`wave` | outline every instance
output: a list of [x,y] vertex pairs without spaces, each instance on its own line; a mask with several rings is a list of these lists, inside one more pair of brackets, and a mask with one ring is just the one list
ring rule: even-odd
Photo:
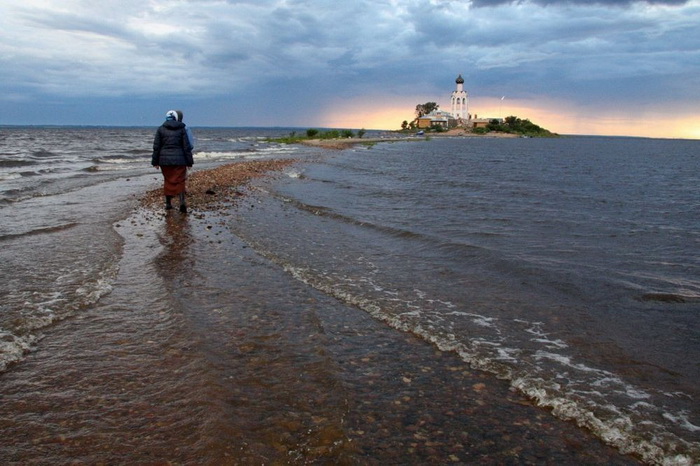
[[[579,355],[579,348],[558,337],[558,330],[538,321],[546,311],[546,303],[536,301],[556,292],[559,282],[567,286],[567,293],[582,293],[587,290],[568,290],[573,286],[565,277],[556,281],[558,273],[520,256],[512,257],[496,250],[452,241],[419,232],[362,221],[327,207],[309,204],[257,187],[284,205],[312,214],[302,224],[313,229],[313,217],[320,217],[318,225],[329,233],[355,230],[341,225],[330,225],[328,220],[363,229],[370,229],[401,240],[387,243],[407,258],[438,254],[441,258],[429,264],[441,264],[439,286],[416,277],[403,279],[394,273],[411,274],[412,267],[405,268],[390,260],[378,259],[380,250],[354,251],[347,246],[336,247],[330,258],[315,258],[314,249],[296,248],[279,250],[276,242],[265,235],[251,236],[244,230],[238,233],[257,252],[279,266],[297,280],[341,301],[364,311],[395,329],[413,334],[447,352],[454,352],[471,367],[494,374],[558,417],[577,423],[623,453],[636,455],[648,463],[689,465],[700,456],[700,443],[689,440],[696,438],[696,426],[688,420],[687,403],[677,403],[659,389],[635,382]],[[539,280],[543,273],[549,275],[543,281],[551,286],[536,295],[525,294],[519,304],[518,291],[509,289],[524,281]],[[473,283],[459,272],[452,277],[450,263],[470,262],[475,277]],[[462,286],[479,287],[482,281],[487,290],[448,291]],[[558,294],[553,297],[559,311],[569,312]],[[491,276],[502,284],[488,284]],[[443,262],[442,257],[452,257],[452,262]]]
[[16,233],[3,235],[0,236],[0,242],[13,239],[20,237],[30,236],[53,233],[67,230],[73,228],[79,224],[74,222],[73,222],[70,223],[47,227],[38,228],[24,232],[20,233]]
[[197,152],[194,156],[195,163],[199,159],[211,159],[215,160],[220,159],[229,159],[244,158],[250,155],[256,151],[250,150],[245,150],[241,151],[217,152]]
[[[112,291],[111,282],[116,275],[118,269],[114,266],[97,274],[96,277],[83,284],[78,288],[65,294],[48,292],[43,295],[34,292],[25,303],[21,327],[13,331],[0,328],[0,374],[11,365],[21,361],[25,355],[33,350],[36,344],[42,337],[39,331],[75,315],[81,309],[98,302],[100,298]],[[61,307],[60,313],[53,310],[57,306]],[[18,296],[10,296],[6,298],[17,300]]]
[[4,180],[6,181],[32,177],[51,175],[55,173],[59,173],[61,170],[44,169],[40,169],[35,171],[23,171],[0,174],[0,180]]
[[[21,361],[26,354],[34,350],[36,344],[43,336],[41,331],[57,323],[76,315],[82,310],[96,303],[104,296],[112,292],[112,283],[118,274],[118,261],[114,257],[95,270],[94,265],[85,259],[76,260],[74,266],[63,270],[56,280],[56,286],[33,289],[14,289],[4,295],[3,304],[7,306],[4,328],[0,328],[0,373],[13,364]],[[27,234],[40,234],[72,228],[72,223],[54,227],[34,230]],[[16,318],[12,318],[12,312],[19,313]],[[73,278],[81,276],[86,278],[77,280]]]
[[264,141],[268,139],[268,137],[264,136],[241,136],[243,137],[231,138],[226,139],[231,142],[237,142]]
[[202,151],[194,153],[194,158],[195,162],[200,159],[217,160],[263,158],[277,155],[290,154],[297,152],[298,148],[294,147],[276,146],[272,146],[268,147],[257,147],[233,151]]
[[0,373],[6,370],[8,366],[21,360],[25,354],[29,353],[40,338],[35,335],[18,336],[0,328]]
[[679,304],[686,303],[695,303],[700,302],[700,296],[687,295],[683,294],[675,293],[653,292],[642,294],[639,298],[640,301],[646,301],[666,303],[675,303]]
[[34,151],[31,153],[31,157],[38,159],[43,159],[50,158],[61,157],[61,155],[44,149],[41,149]]
[[[700,428],[689,422],[686,414],[654,403],[650,393],[625,381],[614,373],[582,363],[567,353],[568,345],[546,333],[539,323],[522,320],[516,322],[522,334],[531,336],[527,339],[539,345],[539,350],[526,351],[511,340],[512,329],[504,327],[505,323],[497,318],[457,310],[454,303],[439,300],[418,292],[413,300],[405,301],[398,290],[387,289],[369,277],[352,278],[335,272],[318,270],[288,262],[254,241],[248,242],[256,251],[279,266],[297,280],[345,303],[360,309],[395,329],[413,334],[433,344],[442,351],[455,353],[473,368],[485,371],[510,382],[511,386],[535,401],[538,406],[549,409],[559,418],[575,422],[625,454],[633,454],[652,464],[690,465],[700,454],[700,444],[684,440],[663,424],[664,420],[679,428],[695,432]],[[473,335],[466,340],[460,340],[449,327],[442,330],[436,324],[450,315],[470,320],[474,326],[486,330],[479,336]],[[607,395],[612,392],[618,400],[613,404]],[[437,304],[444,309],[440,312],[430,312]]]
[[147,157],[125,157],[122,155],[115,155],[111,156],[107,156],[94,158],[91,160],[96,163],[107,164],[118,164],[139,163],[143,163],[146,161],[150,162],[150,157],[146,158]]
[[0,174],[0,180],[3,181],[7,181],[21,178],[23,174],[19,173],[10,173],[6,174]]
[[119,165],[115,164],[98,165],[92,165],[88,167],[83,168],[81,171],[89,173],[102,172],[109,172],[116,171],[129,170],[133,168],[127,165]]
[[38,164],[34,161],[28,160],[10,160],[4,159],[6,160],[0,160],[0,168],[13,168],[31,166]]
[[[389,235],[395,238],[413,240],[424,244],[425,247],[429,247],[448,254],[462,254],[466,253],[472,257],[476,251],[487,252],[491,250],[481,246],[451,241],[446,241],[442,238],[424,233],[375,223],[362,219],[358,219],[339,213],[328,207],[307,204],[295,199],[290,198],[274,193],[266,192],[287,204],[294,206],[300,210],[308,212],[314,215],[340,221],[346,224],[367,228]],[[293,174],[287,175],[293,178],[303,178],[304,175],[294,172]]]

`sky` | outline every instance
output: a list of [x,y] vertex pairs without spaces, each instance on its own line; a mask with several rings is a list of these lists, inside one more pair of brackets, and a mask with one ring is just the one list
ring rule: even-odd
[[247,126],[397,129],[403,120],[413,120],[416,104],[435,102],[448,111],[456,77],[462,74],[472,116],[495,118],[515,115],[561,134],[610,135],[700,139],[700,0],[264,0],[1,0],[0,11],[0,125],[83,125],[158,126],[169,109],[183,109],[188,126]]

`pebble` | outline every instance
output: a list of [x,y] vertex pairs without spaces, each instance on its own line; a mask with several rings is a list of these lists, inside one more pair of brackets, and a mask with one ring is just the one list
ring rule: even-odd
[[[275,160],[247,161],[233,163],[220,166],[209,170],[195,171],[188,175],[186,184],[188,208],[203,211],[222,210],[225,206],[221,203],[226,200],[230,200],[234,197],[240,197],[244,195],[240,188],[256,178],[268,176],[270,172],[278,171],[298,161],[294,159],[279,159]],[[161,187],[147,192],[141,201],[143,207],[158,208],[163,202],[163,192]]]

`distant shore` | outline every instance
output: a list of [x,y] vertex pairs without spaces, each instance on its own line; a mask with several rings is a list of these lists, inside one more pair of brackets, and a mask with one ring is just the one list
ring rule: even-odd
[[491,132],[487,134],[476,134],[460,128],[456,128],[440,133],[428,133],[424,135],[418,136],[414,134],[406,135],[402,134],[380,138],[358,138],[336,139],[311,139],[299,141],[301,144],[309,146],[320,147],[331,149],[345,149],[352,146],[360,144],[372,144],[384,142],[393,142],[410,140],[414,141],[419,140],[424,140],[428,138],[445,138],[449,137],[462,138],[468,137],[481,138],[520,138],[518,134],[495,132]]

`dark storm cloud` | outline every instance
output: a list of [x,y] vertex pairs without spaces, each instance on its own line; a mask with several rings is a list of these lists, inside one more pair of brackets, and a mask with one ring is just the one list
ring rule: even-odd
[[[462,73],[475,96],[503,95],[545,96],[599,109],[623,94],[629,106],[644,105],[652,93],[656,102],[688,101],[700,84],[700,36],[696,31],[700,13],[700,0],[597,1],[559,0],[390,0],[338,2],[327,0],[182,0],[178,2],[130,0],[97,2],[73,0],[38,5],[24,0],[0,1],[0,102],[10,105],[41,105],[47,100],[70,104],[88,99],[143,101],[147,109],[167,98],[206,102],[212,120],[222,115],[210,102],[244,102],[246,118],[271,123],[272,115],[311,115],[326,101],[370,95],[404,96],[418,93],[439,96],[452,86],[456,74]],[[255,102],[274,102],[275,112],[250,104]]]
[[471,0],[471,5],[475,7],[489,7],[507,4],[516,4],[531,3],[539,5],[564,5],[569,4],[592,5],[596,4],[601,5],[625,7],[633,3],[644,3],[652,5],[666,5],[675,6],[688,4],[688,0]]

